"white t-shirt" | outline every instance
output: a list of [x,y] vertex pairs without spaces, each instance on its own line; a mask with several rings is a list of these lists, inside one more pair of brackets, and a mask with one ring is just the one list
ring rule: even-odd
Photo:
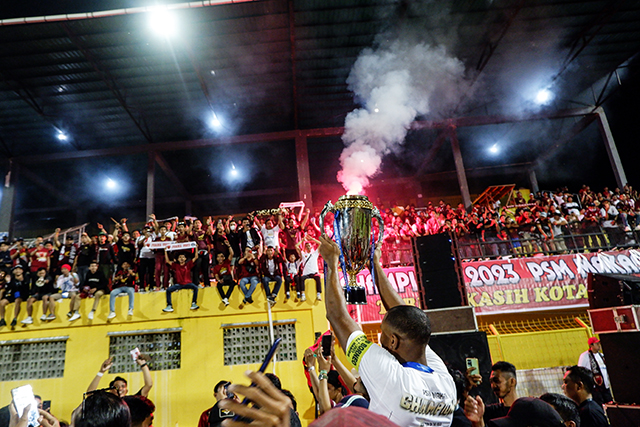
[[139,257],[147,259],[151,258],[155,258],[155,254],[147,245],[153,242],[153,236],[151,235],[147,237],[143,235],[138,237],[136,241],[136,247],[142,242],[142,246],[139,251]]
[[318,258],[319,254],[317,249],[310,253],[302,252],[301,255],[301,261],[304,266],[302,276],[310,275],[315,274],[319,274],[318,263]]
[[[601,371],[604,382],[605,388],[610,388],[610,382],[606,365],[602,356],[600,353],[594,353],[595,359]],[[581,354],[579,358],[578,365],[587,369],[591,371],[591,364],[590,359],[588,354],[589,349]]]
[[358,370],[371,399],[369,409],[402,427],[450,426],[456,406],[456,390],[453,380],[441,359],[427,345],[426,355],[430,372],[403,365],[390,353],[380,346],[370,342],[362,331],[354,331],[347,341],[347,358]]
[[286,261],[285,264],[287,269],[287,273],[291,275],[297,275],[299,270],[299,266],[301,265],[301,260],[297,260],[293,262]]
[[68,277],[61,274],[57,279],[56,286],[59,290],[60,288],[63,293],[74,292],[79,292],[79,286],[78,275],[75,273],[70,273]]
[[278,225],[277,225],[270,229],[268,229],[263,225],[260,231],[263,239],[265,248],[271,246],[275,248],[279,248],[279,235],[280,229]]

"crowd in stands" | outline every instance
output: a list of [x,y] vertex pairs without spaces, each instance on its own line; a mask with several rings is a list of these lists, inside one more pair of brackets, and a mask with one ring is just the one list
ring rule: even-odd
[[426,208],[417,208],[412,205],[381,210],[385,226],[384,252],[383,265],[411,264],[411,237],[448,232],[456,236],[461,258],[466,259],[480,259],[501,256],[530,256],[538,254],[558,254],[592,251],[637,245],[640,240],[636,232],[640,230],[640,194],[629,185],[611,190],[605,187],[601,192],[596,193],[585,185],[576,193],[572,193],[566,188],[535,193],[526,198],[518,191],[505,207],[498,202],[473,206],[468,212],[462,203],[455,208],[441,200],[436,206],[429,203]]
[[[563,426],[604,427],[610,425],[596,389],[606,383],[595,379],[605,371],[594,371],[595,366],[586,361],[587,367],[576,365],[567,368],[561,384],[565,395],[546,393],[539,397],[520,397],[517,390],[518,384],[516,366],[506,361],[495,362],[490,372],[475,371],[471,366],[464,374],[452,370],[430,347],[431,325],[426,313],[415,306],[406,305],[384,274],[380,249],[374,255],[374,272],[386,314],[382,322],[379,344],[370,341],[349,313],[337,274],[340,254],[339,245],[323,234],[318,250],[326,264],[325,307],[332,332],[329,340],[319,339],[316,345],[304,351],[304,366],[311,391],[316,399],[321,416],[312,426],[338,425],[397,426],[464,426],[559,427]],[[283,387],[282,379],[272,374],[247,372],[252,386],[240,385],[226,379],[218,382],[213,389],[217,402],[200,416],[199,427],[239,427],[247,425],[263,426],[296,427],[301,425],[295,396]],[[140,354],[136,360],[144,379],[144,385],[137,394],[129,397],[127,381],[116,376],[105,389],[98,389],[101,379],[111,366],[111,359],[105,360],[89,386],[82,402],[71,414],[71,427],[108,427],[151,426],[155,406],[147,397],[153,385],[145,357]],[[0,409],[0,421],[7,412],[7,425],[14,427],[29,427],[26,412],[19,414],[13,405]],[[498,403],[486,404],[475,390],[486,378],[489,382]],[[41,424],[45,427],[59,427],[59,420],[41,409]],[[352,372],[338,359],[333,336],[343,350],[345,358],[357,371]],[[589,339],[590,351],[599,351],[598,340]],[[238,396],[246,397],[242,403]]]
[[[5,311],[8,304],[15,302],[11,326],[16,326],[22,303],[26,302],[27,317],[21,323],[33,324],[33,302],[42,300],[42,323],[55,319],[57,302],[64,298],[70,298],[70,309],[67,315],[72,322],[80,318],[80,303],[85,298],[95,298],[88,318],[93,319],[101,297],[109,294],[110,306],[109,319],[116,318],[115,299],[121,293],[129,297],[128,315],[132,316],[135,292],[166,291],[166,312],[173,312],[171,293],[188,288],[193,292],[191,309],[196,310],[198,289],[215,283],[225,306],[236,286],[243,295],[242,304],[252,304],[254,292],[261,283],[270,303],[274,304],[283,286],[285,300],[306,301],[307,280],[314,280],[316,300],[322,300],[321,271],[317,248],[321,234],[319,214],[304,210],[276,209],[254,213],[240,219],[229,217],[215,220],[210,217],[157,220],[153,214],[141,229],[129,230],[127,220],[116,221],[111,234],[100,223],[96,235],[82,234],[78,243],[70,233],[61,242],[59,228],[47,242],[41,235],[28,245],[21,239],[0,242],[0,327],[6,326]],[[420,208],[413,206],[387,208],[380,206],[384,227],[381,262],[384,267],[413,264],[412,238],[447,232],[455,235],[461,259],[482,259],[501,256],[525,256],[599,250],[634,245],[640,241],[635,231],[640,230],[640,195],[630,186],[596,193],[584,185],[576,195],[565,188],[533,194],[526,200],[518,191],[506,207],[498,202],[482,206],[474,205],[468,212],[461,203],[455,209],[443,201]],[[330,234],[331,224],[325,224],[325,230]]]

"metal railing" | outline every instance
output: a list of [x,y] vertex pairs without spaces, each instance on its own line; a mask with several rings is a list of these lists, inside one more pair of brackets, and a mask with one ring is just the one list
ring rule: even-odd
[[625,231],[621,228],[600,228],[596,232],[580,234],[569,231],[565,234],[559,235],[550,239],[536,233],[522,233],[519,238],[507,238],[503,240],[497,237],[487,237],[483,239],[481,235],[470,234],[460,237],[456,237],[460,260],[494,259],[507,256],[516,257],[523,257],[539,255],[553,255],[574,253],[593,252],[625,248],[637,248],[640,244],[640,231]]

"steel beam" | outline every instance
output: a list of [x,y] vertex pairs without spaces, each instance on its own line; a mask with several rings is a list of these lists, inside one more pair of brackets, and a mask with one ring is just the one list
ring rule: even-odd
[[295,139],[296,160],[298,184],[298,191],[300,200],[305,202],[306,206],[313,206],[312,197],[310,173],[307,143],[307,138],[303,136],[300,136]]
[[605,145],[618,188],[622,189],[627,183],[626,175],[612,134],[608,122],[606,115],[602,107],[598,107],[595,112],[597,117],[598,123]]
[[430,148],[425,157],[414,176],[417,178],[424,175],[427,168],[431,162],[435,160],[436,156],[438,153],[448,135],[447,131],[441,131],[437,136]]
[[155,184],[155,171],[156,157],[155,152],[149,152],[148,157],[147,180],[146,203],[146,217],[154,213]]
[[87,150],[31,156],[14,157],[14,161],[24,164],[34,164],[83,159],[102,157],[109,157],[156,152],[186,150],[215,146],[224,146],[234,144],[248,144],[287,140],[293,140],[299,136],[306,136],[307,138],[333,136],[340,136],[343,131],[342,127],[299,130],[223,137],[216,139],[205,139],[181,141],[176,141],[101,149]]
[[[164,151],[187,150],[213,146],[218,146],[234,144],[246,144],[288,140],[293,140],[299,136],[311,138],[342,135],[344,128],[340,127],[297,130],[257,134],[231,136],[214,139],[205,139],[181,141],[176,141],[92,150],[83,150],[75,152],[55,153],[40,155],[14,157],[14,161],[23,164],[34,164],[101,157],[107,157],[147,153],[153,151],[160,152]],[[563,110],[526,115],[498,115],[463,117],[438,121],[417,121],[412,124],[412,129],[439,129],[451,126],[459,127],[487,125],[548,119],[554,119],[583,116],[594,112],[595,107],[589,107]]]
[[556,152],[591,124],[597,118],[597,114],[589,114],[582,117],[579,121],[574,124],[568,132],[555,141],[556,142],[539,157],[534,162],[536,166],[543,166],[545,162],[551,158]]
[[11,164],[6,176],[2,194],[2,199],[0,205],[0,231],[4,232],[8,232],[9,239],[13,238],[14,224],[14,220],[16,208],[16,185],[18,176],[19,166]]
[[155,160],[167,176],[183,198],[187,200],[187,201],[191,199],[191,196],[188,191],[173,171],[166,161],[164,157],[161,153],[155,152]]
[[295,14],[293,0],[288,0],[289,35],[290,37],[290,50],[292,81],[293,115],[293,119],[294,129],[298,129],[298,106],[296,62],[295,32]]
[[472,207],[472,202],[470,196],[463,160],[455,127],[451,127],[449,130],[449,137],[452,148],[456,170],[457,177],[464,206],[468,210]]
[[142,115],[138,112],[141,118],[136,118],[131,108],[127,103],[125,98],[116,84],[116,81],[106,68],[101,66],[100,62],[93,55],[89,49],[85,47],[78,36],[74,33],[65,21],[60,24],[71,41],[82,53],[86,59],[109,89],[124,110],[144,137],[149,143],[153,142],[150,132]]
[[20,172],[21,177],[26,178],[44,189],[56,198],[72,207],[77,206],[78,202],[75,198],[69,197],[66,193],[62,192],[48,181],[42,178],[28,169],[21,167]]
[[540,191],[536,173],[534,168],[530,168],[528,171],[528,176],[530,184],[531,190],[534,194]]

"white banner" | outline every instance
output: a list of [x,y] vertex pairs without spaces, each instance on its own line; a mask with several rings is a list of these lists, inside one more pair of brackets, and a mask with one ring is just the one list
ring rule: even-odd
[[192,248],[196,248],[197,246],[196,242],[192,242],[176,243],[172,241],[155,241],[148,245],[149,249],[156,250],[161,249],[165,249],[169,251],[182,250],[190,249]]

